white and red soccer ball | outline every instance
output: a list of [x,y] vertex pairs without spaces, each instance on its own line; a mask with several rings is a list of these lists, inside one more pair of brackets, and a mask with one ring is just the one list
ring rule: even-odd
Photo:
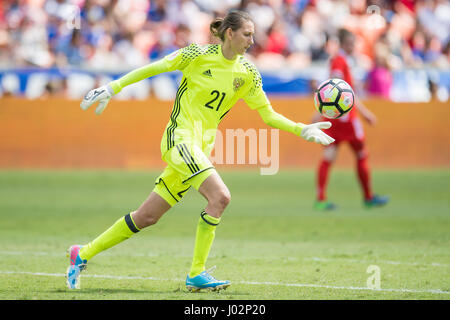
[[325,117],[331,119],[336,119],[347,113],[353,108],[355,100],[355,95],[350,85],[342,79],[330,79],[321,83],[315,91],[314,94],[314,103],[317,110]]

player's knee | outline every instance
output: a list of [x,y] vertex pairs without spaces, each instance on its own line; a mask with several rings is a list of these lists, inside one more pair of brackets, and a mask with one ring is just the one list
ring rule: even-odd
[[228,206],[229,202],[230,204],[231,199],[231,195],[229,191],[228,190],[222,195],[221,200],[221,202],[224,207]]
[[134,218],[135,223],[137,224],[140,229],[156,224],[159,220],[159,218],[151,214],[151,212],[145,212],[145,211],[141,209],[136,212],[133,218]]
[[224,209],[227,207],[231,200],[231,195],[228,189],[224,189],[217,193],[216,196],[213,201],[216,206],[222,209]]
[[335,146],[329,146],[325,148],[323,152],[323,158],[327,161],[331,163],[335,161],[336,157],[337,151]]
[[356,155],[358,159],[359,160],[363,160],[367,159],[369,155],[367,150],[365,148],[361,150],[360,149],[357,153],[356,151]]
[[147,227],[155,224],[159,221],[159,218],[152,216],[147,216],[144,221]]

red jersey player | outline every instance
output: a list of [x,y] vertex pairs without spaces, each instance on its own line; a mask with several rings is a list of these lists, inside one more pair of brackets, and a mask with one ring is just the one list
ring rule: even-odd
[[[372,192],[371,187],[370,174],[367,162],[368,154],[365,144],[365,138],[363,128],[358,113],[371,125],[376,124],[376,117],[355,96],[355,106],[349,113],[337,119],[326,119],[332,122],[331,128],[324,130],[327,134],[334,138],[335,142],[324,148],[323,157],[317,171],[317,196],[315,208],[319,210],[334,210],[337,206],[333,203],[326,200],[326,190],[330,168],[336,157],[338,147],[343,142],[348,142],[355,153],[358,178],[364,195],[364,204],[368,207],[382,206],[388,202],[388,197],[375,195]],[[340,46],[338,54],[333,57],[330,62],[330,78],[340,78],[347,82],[353,88],[353,80],[349,63],[349,59],[353,52],[354,48],[355,38],[353,34],[347,30],[340,29],[338,35]],[[319,121],[322,117],[318,112],[314,117],[314,122]]]

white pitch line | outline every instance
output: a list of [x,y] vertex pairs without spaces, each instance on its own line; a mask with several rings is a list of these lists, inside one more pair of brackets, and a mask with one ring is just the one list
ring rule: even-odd
[[[271,282],[240,281],[235,281],[232,283],[254,285],[267,285],[291,287],[299,287],[320,288],[344,290],[362,290],[376,292],[388,292],[411,293],[420,293],[443,294],[450,294],[450,291],[445,291],[438,289],[421,290],[388,288],[384,289],[372,289],[364,287],[358,287],[348,286],[350,287],[340,286],[323,285],[313,284],[285,283]],[[122,276],[106,275],[84,274],[83,273],[82,278],[97,278],[121,280],[142,280],[165,281],[184,281],[183,279],[169,278],[142,277],[140,276]],[[37,276],[65,277],[65,274],[57,273],[28,272],[22,271],[0,271],[0,274],[17,274]]]

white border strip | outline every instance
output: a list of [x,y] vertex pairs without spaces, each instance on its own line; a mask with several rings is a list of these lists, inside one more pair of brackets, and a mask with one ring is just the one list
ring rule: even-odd
[[[420,293],[443,294],[450,294],[450,291],[443,291],[439,289],[420,290],[406,289],[372,289],[364,287],[354,287],[336,286],[312,284],[285,283],[271,282],[238,281],[236,282],[237,284],[260,285],[267,285],[291,287],[299,287],[320,288],[344,290],[363,290],[377,292],[388,292],[411,293]],[[97,278],[121,280],[142,280],[165,281],[185,281],[182,279],[177,279],[159,278],[151,277],[129,276],[100,275],[90,274],[84,274],[82,278]],[[65,274],[57,273],[26,272],[22,271],[0,271],[0,274],[17,274],[37,276],[65,277]]]

